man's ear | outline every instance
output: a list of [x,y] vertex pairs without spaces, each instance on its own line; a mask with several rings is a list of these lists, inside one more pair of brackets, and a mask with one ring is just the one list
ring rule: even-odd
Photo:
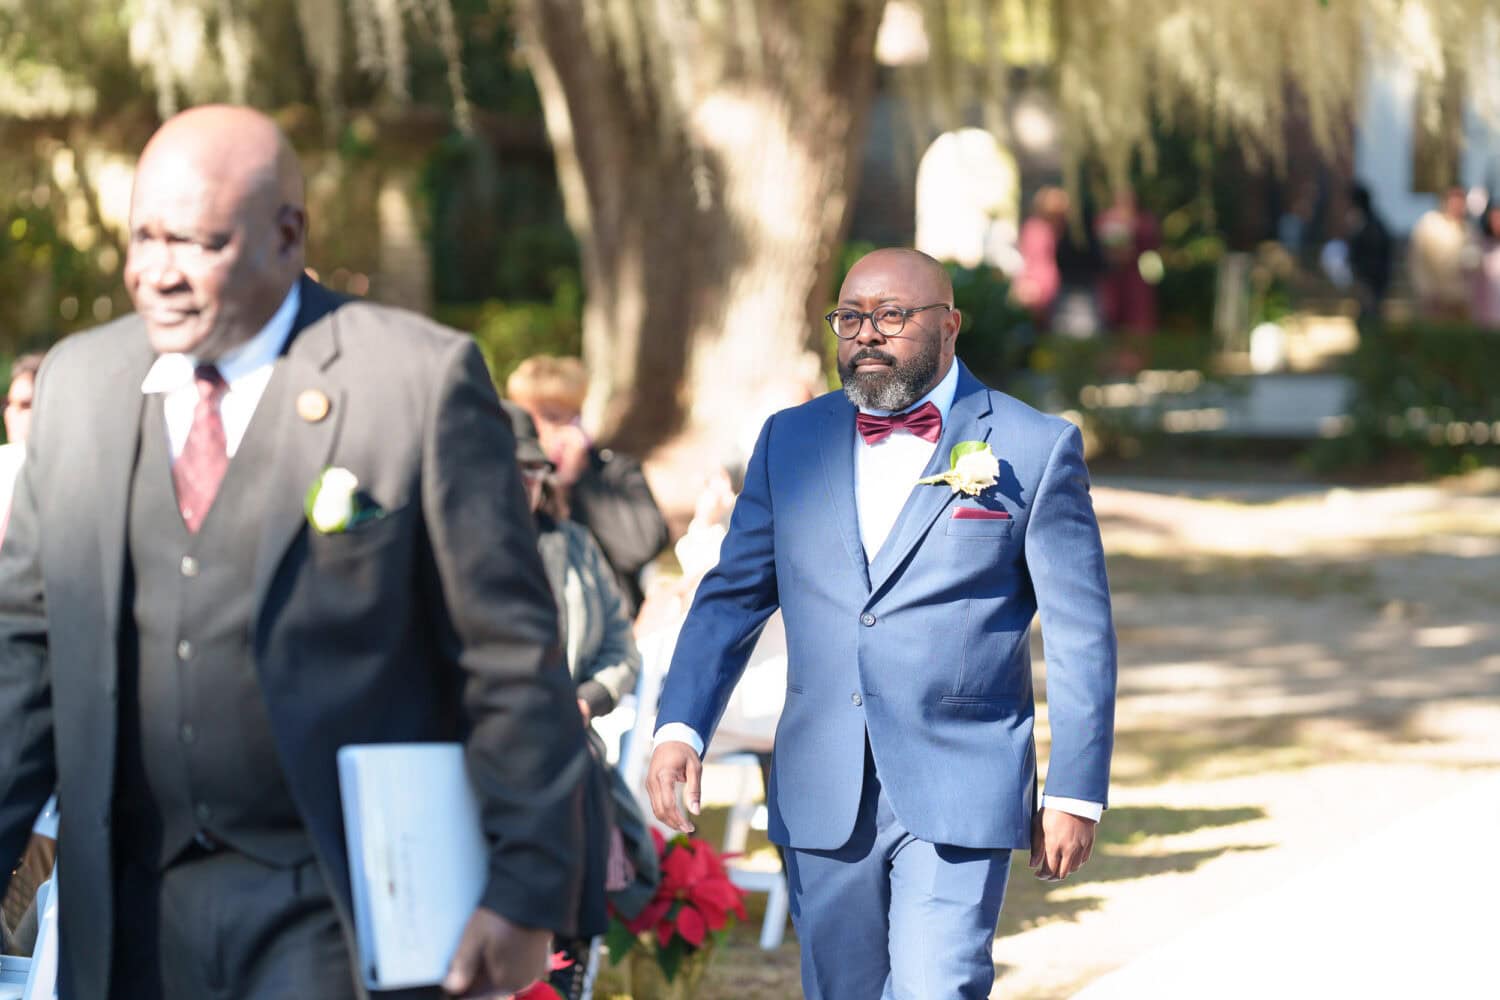
[[277,213],[277,229],[279,237],[279,248],[282,255],[301,248],[305,245],[307,217],[304,209],[293,205],[283,205]]
[[944,321],[946,326],[945,333],[955,339],[961,330],[962,322],[962,313],[956,308],[949,310]]

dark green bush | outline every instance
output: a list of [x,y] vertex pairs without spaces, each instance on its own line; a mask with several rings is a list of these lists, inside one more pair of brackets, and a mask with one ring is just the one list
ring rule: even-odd
[[501,386],[520,361],[533,354],[576,355],[581,354],[581,292],[575,281],[561,282],[551,302],[492,300],[476,305],[438,307],[437,316],[440,321],[457,329],[471,332],[481,348],[497,385]]
[[1351,421],[1346,434],[1319,444],[1307,455],[1311,464],[1322,471],[1377,466],[1416,461],[1431,475],[1449,474],[1500,462],[1500,332],[1459,324],[1407,325],[1364,330],[1358,350],[1348,358],[1345,369],[1354,382],[1349,414]]

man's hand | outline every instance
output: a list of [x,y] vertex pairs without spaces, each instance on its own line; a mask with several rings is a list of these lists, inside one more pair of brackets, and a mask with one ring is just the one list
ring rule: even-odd
[[1035,870],[1036,877],[1044,881],[1061,881],[1081,868],[1091,855],[1097,822],[1056,809],[1041,809],[1034,815],[1032,827],[1032,846],[1028,865]]
[[700,782],[702,766],[698,756],[688,744],[676,740],[664,742],[655,749],[649,764],[646,785],[654,814],[659,821],[680,832],[692,833],[696,827],[683,816],[678,804],[676,790],[679,784],[686,784],[685,798],[688,811],[696,816],[701,810]]
[[590,440],[574,418],[572,422],[560,424],[542,422],[538,424],[540,443],[555,467],[554,476],[558,484],[566,488],[575,484],[589,465],[590,455]]
[[490,909],[479,907],[474,912],[466,926],[442,985],[445,994],[479,1000],[504,1000],[547,974],[551,939],[550,931],[519,926]]
[[592,720],[592,711],[587,701],[579,697],[577,704],[581,714],[583,722],[587,725]]

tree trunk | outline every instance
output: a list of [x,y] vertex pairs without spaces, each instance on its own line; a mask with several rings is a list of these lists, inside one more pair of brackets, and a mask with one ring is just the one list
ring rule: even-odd
[[393,166],[384,171],[376,203],[379,237],[378,269],[372,283],[374,294],[382,302],[425,313],[430,313],[433,301],[431,251],[425,239],[422,226],[424,215],[418,196],[420,177],[415,167]]
[[[528,56],[542,99],[569,219],[580,243],[586,292],[583,347],[592,378],[586,420],[604,441],[643,455],[676,433],[690,430],[723,460],[742,458],[747,425],[788,396],[789,379],[815,377],[821,368],[827,286],[848,221],[875,72],[874,39],[883,3],[878,0],[823,0],[817,5],[778,0],[736,0],[720,9],[736,28],[701,23],[640,25],[641,31],[681,30],[705,47],[681,46],[669,66],[649,64],[663,52],[641,41],[633,50],[617,37],[602,43],[586,24],[591,0],[527,0],[519,6]],[[822,31],[808,31],[808,7],[817,8]]]

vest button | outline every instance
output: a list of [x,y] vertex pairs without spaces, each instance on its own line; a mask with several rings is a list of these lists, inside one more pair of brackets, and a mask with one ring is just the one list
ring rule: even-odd
[[862,696],[856,692],[851,695],[851,701],[853,705],[857,707],[862,705]]
[[190,642],[186,640],[181,640],[177,645],[176,650],[178,658],[182,660],[187,660],[191,658],[193,650]]
[[191,578],[197,576],[199,572],[199,564],[197,560],[190,556],[184,556],[181,561],[180,566],[180,571],[182,576]]
[[876,617],[871,613],[867,612],[860,615],[860,620],[863,625],[867,627],[873,626],[876,622]]
[[187,745],[191,745],[196,742],[196,732],[194,728],[191,724],[183,724],[180,729],[179,734],[181,742]]

